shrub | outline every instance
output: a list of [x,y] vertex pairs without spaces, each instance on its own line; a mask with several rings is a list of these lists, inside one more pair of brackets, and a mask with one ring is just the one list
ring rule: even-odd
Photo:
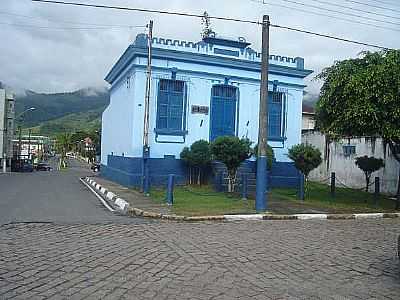
[[211,144],[211,152],[214,158],[215,159],[224,163],[227,168],[228,172],[228,191],[233,193],[236,180],[237,170],[241,163],[245,160],[250,157],[252,153],[251,148],[251,142],[246,138],[239,139],[238,137],[232,136],[222,136],[214,140]]
[[370,179],[372,174],[380,169],[385,166],[384,162],[382,159],[378,159],[373,157],[368,157],[366,154],[365,156],[357,157],[355,161],[356,166],[359,168],[364,172],[366,181],[366,187],[365,191],[368,192],[369,188]]
[[189,168],[189,175],[190,173],[189,180],[192,184],[192,169],[197,170],[197,184],[200,185],[201,183],[201,177],[204,170],[206,168],[210,165],[211,161],[211,155],[210,146],[209,142],[204,140],[200,140],[195,142],[190,147],[185,147],[180,154],[180,158],[188,164]]
[[314,169],[318,167],[322,162],[321,154],[320,150],[313,146],[308,144],[298,144],[290,148],[288,152],[288,157],[293,160],[296,168],[303,173],[307,181],[310,172]]

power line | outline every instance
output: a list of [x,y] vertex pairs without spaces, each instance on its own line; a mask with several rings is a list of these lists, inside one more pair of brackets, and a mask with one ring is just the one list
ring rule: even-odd
[[[311,8],[320,10],[339,14],[358,18],[362,19],[381,23],[385,24],[389,24],[393,25],[400,26],[400,23],[393,22],[364,16],[361,16],[357,14],[350,13],[322,7],[316,5],[308,4],[292,0],[279,0],[281,1],[306,7],[310,7]],[[266,4],[266,0],[253,0],[251,1],[256,1],[261,3]]]
[[133,27],[129,25],[109,24],[102,24],[88,23],[82,22],[68,21],[62,20],[44,19],[39,17],[24,15],[13,13],[12,12],[0,11],[0,14],[12,16],[27,18],[32,19],[36,19],[44,22],[45,21],[55,23],[75,24],[80,25],[96,26],[105,27],[121,27],[126,28]]
[[[112,9],[147,12],[163,14],[171,15],[175,15],[188,17],[192,17],[203,18],[203,15],[184,13],[180,13],[167,11],[144,9],[137,8],[119,7],[112,7],[101,5],[88,4],[84,3],[67,2],[51,0],[31,0],[37,2],[49,3],[58,4],[62,4],[78,6]],[[391,49],[386,47],[385,47],[368,43],[361,42],[353,40],[337,37],[331,35],[318,33],[297,28],[290,27],[276,24],[269,24],[273,27],[279,28],[302,33],[341,41],[345,42],[377,48],[382,49]],[[226,20],[238,22],[242,22],[260,25],[263,23],[256,21],[243,20],[237,19],[233,19],[222,17],[210,16],[211,19]]]
[[[390,8],[377,5],[369,4],[358,1],[352,0],[344,0],[344,1],[355,4],[364,5],[362,6],[367,6],[384,10],[391,10],[389,11],[400,13],[400,10],[397,10],[393,8]],[[375,2],[379,2],[382,3],[384,2],[377,1],[375,0]]]
[[375,15],[387,18],[397,19],[400,20],[400,17],[393,16],[385,14],[375,12],[349,6],[332,3],[327,1],[319,0],[309,0],[318,3],[325,4],[342,8],[354,11],[362,12],[363,13]]
[[[205,16],[201,14],[195,14],[175,12],[171,12],[159,10],[150,9],[134,8],[114,6],[102,5],[84,3],[68,2],[64,1],[44,0],[32,0],[32,2],[38,2],[47,3],[60,4],[78,6],[84,7],[103,8],[118,10],[122,10],[142,12],[153,13],[166,14],[182,16],[189,17],[193,17],[202,18]],[[242,23],[256,24],[260,25],[261,23],[257,21],[223,17],[210,16],[209,18],[212,19],[227,21],[241,22]]]
[[[10,23],[0,22],[1,25],[5,25],[19,27],[24,27],[42,29],[46,29],[65,30],[89,30],[93,29],[95,30],[114,29],[122,29],[122,27],[99,26],[97,27],[56,27],[42,26],[38,26],[30,24],[22,24]],[[142,25],[140,26],[128,26],[128,28],[144,28],[147,26]]]
[[344,38],[337,37],[325,34],[318,33],[305,30],[291,27],[274,24],[270,24],[271,27],[279,28],[302,33],[318,36],[341,41],[346,42],[347,42],[359,45],[367,46],[381,49],[385,50],[389,48],[373,44],[356,41]]
[[[296,8],[296,11],[304,12],[304,13],[331,18],[336,20],[340,20],[352,23],[376,28],[381,29],[389,30],[393,31],[400,32],[400,30],[394,28],[382,26],[374,24],[364,22],[355,20],[353,19],[349,19],[341,17],[331,15],[318,12],[311,11],[299,8]],[[271,6],[275,6],[285,8],[290,10],[293,11],[293,7],[288,6],[286,5],[274,3],[268,3],[262,0],[249,0],[251,1]],[[38,0],[34,0],[32,1],[36,1]]]

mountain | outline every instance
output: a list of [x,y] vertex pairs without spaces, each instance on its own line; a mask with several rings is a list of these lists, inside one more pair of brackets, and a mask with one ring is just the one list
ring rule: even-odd
[[72,92],[62,93],[48,94],[29,91],[19,95],[17,93],[15,104],[17,116],[30,107],[34,107],[35,110],[24,113],[22,125],[23,128],[34,128],[34,132],[39,134],[54,135],[65,131],[72,132],[78,130],[88,130],[100,127],[102,113],[109,103],[109,94],[107,90],[101,89],[86,88]]

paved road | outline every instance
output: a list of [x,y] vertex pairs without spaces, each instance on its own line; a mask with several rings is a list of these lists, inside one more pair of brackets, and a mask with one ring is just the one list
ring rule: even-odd
[[6,225],[0,231],[0,299],[102,299],[309,299],[400,299],[400,271],[398,259],[395,255],[395,233],[400,233],[400,221],[386,219],[367,221],[263,221],[228,223],[183,223],[165,222],[146,224],[83,225],[29,224]]
[[[74,161],[68,171],[45,173],[0,175],[0,283],[0,299],[222,299],[400,299],[400,265],[396,255],[396,238],[400,231],[400,219],[325,221],[263,221],[220,223],[185,223],[162,221],[153,222],[113,215],[103,208],[97,200],[76,178],[91,173]],[[14,222],[53,222],[49,223],[9,223]]]
[[23,173],[18,173],[4,174],[0,175],[0,224],[15,222],[46,222],[69,223],[93,223],[116,222],[132,222],[133,219],[114,215],[110,213],[103,207],[98,199],[83,185],[78,180],[80,176],[93,175],[93,173],[83,164],[75,160],[71,160],[69,169],[62,171]]

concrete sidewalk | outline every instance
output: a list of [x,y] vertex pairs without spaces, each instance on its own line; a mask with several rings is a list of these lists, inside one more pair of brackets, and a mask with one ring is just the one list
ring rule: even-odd
[[133,189],[128,188],[120,185],[116,183],[97,176],[91,177],[91,178],[103,187],[109,191],[111,191],[119,197],[123,199],[129,203],[130,207],[137,208],[149,212],[159,214],[173,214],[170,208],[167,204],[163,204],[157,203],[150,198],[145,196],[141,193]]

